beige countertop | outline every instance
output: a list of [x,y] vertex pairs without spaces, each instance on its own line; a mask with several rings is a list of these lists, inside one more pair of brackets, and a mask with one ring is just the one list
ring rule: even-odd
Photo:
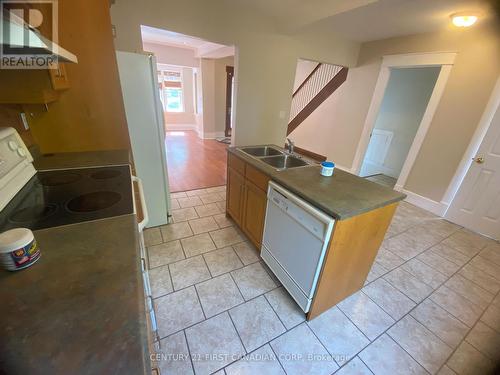
[[[346,219],[399,201],[405,198],[405,195],[389,188],[336,168],[332,177],[325,177],[320,174],[321,166],[317,165],[295,168],[279,171],[259,160],[247,154],[235,147],[230,147],[228,151],[244,160],[264,173],[269,175],[271,179],[338,220]],[[274,147],[283,150],[279,146],[271,145]]]

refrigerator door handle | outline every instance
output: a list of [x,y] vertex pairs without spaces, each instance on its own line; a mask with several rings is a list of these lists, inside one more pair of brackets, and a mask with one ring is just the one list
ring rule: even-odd
[[138,223],[139,231],[140,232],[142,232],[149,221],[149,217],[145,199],[143,186],[142,181],[141,179],[137,177],[132,175],[132,180],[136,182],[138,186],[140,199],[143,215],[143,219],[142,221]]

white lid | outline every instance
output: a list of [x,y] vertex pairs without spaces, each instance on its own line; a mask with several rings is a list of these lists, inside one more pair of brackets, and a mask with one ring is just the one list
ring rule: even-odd
[[17,228],[6,231],[0,234],[0,253],[4,253],[13,251],[23,247],[30,243],[34,238],[33,232],[26,228]]

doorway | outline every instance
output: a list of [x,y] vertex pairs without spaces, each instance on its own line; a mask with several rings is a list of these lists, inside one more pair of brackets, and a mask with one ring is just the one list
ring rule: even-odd
[[[456,53],[447,53],[432,53],[393,55],[384,56],[378,79],[376,83],[372,100],[369,107],[364,126],[356,152],[351,170],[358,175],[367,176],[371,179],[383,176],[384,183],[399,191],[404,191],[404,186],[421,147],[449,77],[455,59]],[[405,117],[395,106],[400,119],[394,122],[392,110],[384,114],[386,91],[394,85],[389,85],[392,77],[405,74],[405,72],[419,73],[424,71],[406,69],[421,69],[428,68],[427,86],[432,88],[427,91],[423,90],[419,100],[423,103],[424,110],[417,113],[410,105],[406,106],[413,112],[413,123],[418,123],[415,133],[406,138],[406,147],[410,142],[410,147],[396,159],[399,163],[392,166],[395,171],[394,177],[389,176],[385,177],[385,173],[394,173],[389,169],[378,170],[374,173],[371,167],[375,164],[383,167],[391,149],[391,144],[395,136],[390,130],[375,128],[380,114],[386,117],[397,124],[407,122]],[[415,82],[407,89],[408,93],[407,99],[414,95],[412,86],[419,86],[420,82]],[[400,100],[396,96],[395,101]]]
[[[153,54],[157,59],[158,88],[162,103],[164,126],[165,131],[164,136],[169,185],[172,192],[182,192],[217,187],[226,184],[226,156],[228,129],[231,136],[233,82],[227,87],[227,67],[232,69],[231,76],[234,76],[235,47],[216,43],[174,32],[142,25],[141,30],[144,51]],[[226,126],[229,118],[229,130]],[[230,109],[228,117],[228,104]]]
[[374,126],[370,135],[370,140],[361,166],[360,175],[386,186],[393,188],[396,184],[417,132],[439,75],[441,67],[401,68],[391,68],[390,76]]
[[469,149],[465,156],[466,164],[464,169],[465,175],[445,215],[447,219],[472,230],[498,240],[500,239],[500,78],[497,83],[480,125],[476,133]]

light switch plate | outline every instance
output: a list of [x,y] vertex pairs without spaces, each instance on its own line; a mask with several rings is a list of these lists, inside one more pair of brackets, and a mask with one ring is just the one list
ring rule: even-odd
[[26,116],[27,115],[23,112],[21,113],[20,114],[23,125],[25,129],[25,130],[29,130],[29,126]]

